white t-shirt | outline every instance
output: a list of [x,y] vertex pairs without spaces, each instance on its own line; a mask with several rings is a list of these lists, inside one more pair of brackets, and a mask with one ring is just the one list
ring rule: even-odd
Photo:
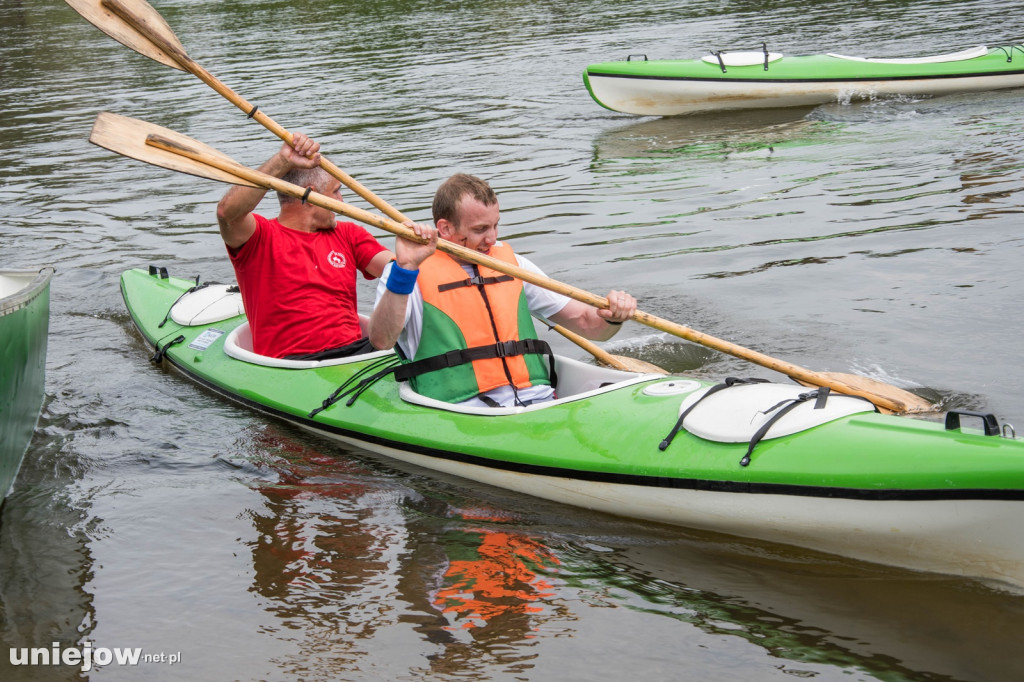
[[[423,316],[423,298],[417,283],[408,299],[405,318],[405,324],[397,343],[407,358],[414,358],[422,336]],[[562,310],[571,300],[570,298],[524,281],[524,291],[530,312],[541,317],[549,318]],[[506,385],[482,394],[502,406],[511,406],[515,404],[516,393],[521,402],[547,400],[553,396],[555,390],[549,385],[532,386],[516,391]],[[386,284],[391,271],[392,263],[388,263],[377,284],[376,301],[380,300],[386,290]],[[526,257],[515,254],[519,268],[544,276],[543,272]],[[484,407],[489,405],[476,396],[457,404]],[[473,276],[473,266],[469,264],[462,264],[469,277]]]

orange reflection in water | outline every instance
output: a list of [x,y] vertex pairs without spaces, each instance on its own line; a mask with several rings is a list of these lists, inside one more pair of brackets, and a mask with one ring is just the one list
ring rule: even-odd
[[453,615],[457,626],[449,626],[445,629],[466,629],[482,627],[500,616],[538,613],[543,610],[536,602],[554,595],[552,584],[535,573],[535,568],[560,564],[559,560],[549,549],[530,537],[515,533],[479,529],[472,532],[481,534],[481,541],[475,551],[478,556],[471,559],[452,559],[444,576],[444,587],[436,593],[433,602],[443,613]]

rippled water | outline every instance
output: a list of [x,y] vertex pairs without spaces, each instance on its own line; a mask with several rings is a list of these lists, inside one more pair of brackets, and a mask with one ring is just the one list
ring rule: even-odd
[[[93,677],[164,679],[750,679],[1017,680],[1024,671],[1019,645],[1024,601],[975,583],[879,568],[770,545],[632,523],[396,466],[252,414],[150,364],[119,297],[118,276],[126,268],[158,262],[180,276],[226,281],[232,277],[212,213],[225,186],[129,161],[86,143],[95,114],[105,109],[176,129],[255,167],[278,148],[275,139],[194,78],[145,59],[110,40],[57,0],[0,0],[1,268],[55,264],[46,403],[25,466],[0,520],[0,678],[75,679],[75,668],[9,667],[5,649],[83,643],[182,655],[178,665],[106,666]],[[579,78],[584,65],[643,52],[652,58],[697,57],[711,50],[761,43],[790,55],[834,51],[868,56],[928,54],[1024,36],[1024,5],[1018,2],[609,2],[235,1],[153,0],[194,59],[284,125],[317,136],[333,161],[413,218],[424,219],[436,184],[456,169],[490,178],[501,196],[503,235],[559,279],[602,294],[615,285],[634,292],[648,312],[812,369],[859,372],[917,390],[950,406],[986,410],[1024,430],[1024,390],[1020,381],[1024,171],[1024,93],[1020,90],[931,99],[903,99],[693,118],[657,119],[616,115],[592,103]],[[715,377],[772,373],[629,324],[609,348],[677,371]],[[557,337],[558,349],[583,356]]]

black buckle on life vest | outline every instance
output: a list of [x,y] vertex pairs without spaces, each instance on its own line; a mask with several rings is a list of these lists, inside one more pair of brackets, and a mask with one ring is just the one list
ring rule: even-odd
[[[500,358],[517,355],[519,354],[516,341],[508,341],[495,344],[495,349],[496,357]],[[528,344],[524,343],[524,347]]]
[[438,291],[443,292],[458,288],[470,286],[479,286],[500,283],[513,280],[514,278],[508,275],[503,275],[495,277],[484,277],[477,273],[474,277],[438,285]]

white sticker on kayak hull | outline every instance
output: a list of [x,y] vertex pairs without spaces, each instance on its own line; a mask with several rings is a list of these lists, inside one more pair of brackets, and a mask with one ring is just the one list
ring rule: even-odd
[[189,344],[188,348],[200,351],[204,351],[210,347],[217,339],[225,333],[224,331],[216,329],[208,329],[196,338],[193,342]]

